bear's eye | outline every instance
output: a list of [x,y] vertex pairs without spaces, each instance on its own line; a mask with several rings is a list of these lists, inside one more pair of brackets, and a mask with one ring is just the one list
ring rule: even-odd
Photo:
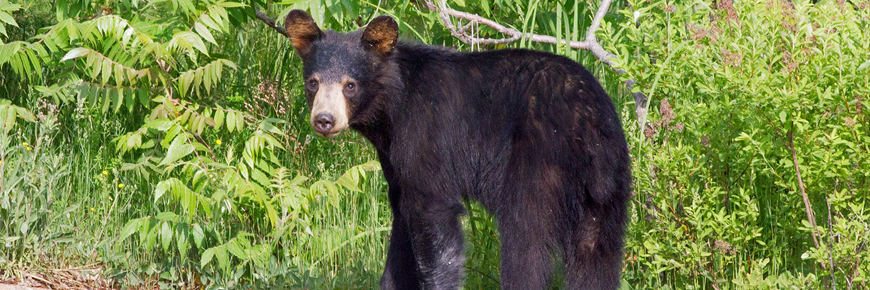
[[345,86],[345,90],[348,91],[352,92],[355,91],[356,87],[357,86],[353,83],[347,83]]
[[316,79],[311,79],[306,82],[306,88],[311,91],[315,91],[318,89],[319,83]]

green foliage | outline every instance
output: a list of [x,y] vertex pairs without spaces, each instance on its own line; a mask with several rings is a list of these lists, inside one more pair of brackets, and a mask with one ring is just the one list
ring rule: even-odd
[[[722,289],[839,288],[866,287],[867,253],[862,244],[867,240],[868,213],[867,204],[870,155],[867,107],[870,76],[862,67],[870,50],[870,24],[866,1],[840,4],[830,1],[817,3],[770,0],[712,4],[703,2],[674,6],[667,1],[629,1],[632,8],[621,9],[624,18],[636,21],[605,23],[601,38],[611,51],[619,52],[619,67],[628,72],[622,79],[636,79],[635,88],[652,98],[646,108],[652,108],[650,123],[641,129],[629,122],[636,189],[629,253],[627,281],[636,288],[655,288],[671,285],[676,288],[712,287]],[[813,216],[807,216],[802,194],[805,190]],[[658,273],[657,277],[643,274],[648,271]]]
[[[8,37],[6,29],[6,25],[10,25],[18,27],[17,23],[10,13],[21,9],[21,5],[10,3],[6,0],[2,0],[0,3],[0,32],[4,37]],[[0,41],[0,45],[4,42]]]
[[11,135],[9,131],[15,123],[16,115],[34,122],[32,114],[26,109],[8,104],[9,100],[2,100],[0,107],[0,116],[4,117],[5,129],[0,131],[0,230],[0,254],[0,269],[5,269],[11,266],[17,261],[33,262],[33,258],[44,257],[46,250],[55,244],[69,242],[73,230],[69,221],[70,214],[79,208],[79,203],[58,207],[55,202],[62,199],[58,190],[69,180],[69,166],[64,162],[66,155],[50,145],[57,130],[56,116],[50,115],[41,120],[33,140],[25,137],[20,133]]

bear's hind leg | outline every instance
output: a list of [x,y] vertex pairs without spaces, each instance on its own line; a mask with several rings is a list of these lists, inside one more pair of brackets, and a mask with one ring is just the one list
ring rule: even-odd
[[620,282],[620,275],[622,267],[622,239],[624,228],[622,221],[624,215],[623,210],[610,208],[605,205],[593,205],[584,207],[584,215],[574,229],[566,251],[566,276],[569,289],[584,290],[613,290],[618,289]]
[[501,287],[506,290],[519,289],[546,289],[552,275],[552,259],[547,242],[548,238],[543,226],[536,221],[535,216],[541,214],[536,212],[526,213],[520,210],[513,210],[498,219],[499,232],[501,236]]

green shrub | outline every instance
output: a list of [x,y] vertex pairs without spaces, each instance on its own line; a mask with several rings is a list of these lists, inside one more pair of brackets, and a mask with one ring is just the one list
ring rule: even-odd
[[[638,80],[634,88],[650,97],[650,122],[640,129],[636,122],[626,122],[634,162],[635,193],[625,278],[632,289],[653,289],[661,287],[734,289],[789,288],[816,289],[835,285],[839,288],[865,288],[868,269],[866,245],[870,226],[867,209],[870,156],[867,105],[870,98],[870,60],[870,21],[867,1],[847,3],[766,0],[762,1],[719,1],[715,4],[698,1],[677,6],[667,1],[629,1],[630,7],[620,11],[625,21],[607,24],[601,38],[610,50],[619,52],[619,67],[628,72],[621,78]],[[809,220],[803,197],[804,192],[814,217]],[[626,117],[635,110],[626,106]]]

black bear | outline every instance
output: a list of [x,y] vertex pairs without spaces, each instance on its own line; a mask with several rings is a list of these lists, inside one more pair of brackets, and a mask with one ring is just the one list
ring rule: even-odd
[[459,289],[464,261],[464,239],[459,217],[464,211],[462,197],[476,199],[496,217],[501,238],[501,285],[503,289],[545,289],[550,282],[556,254],[564,257],[567,285],[571,289],[616,289],[619,285],[627,204],[630,194],[630,157],[615,105],[594,77],[582,66],[567,58],[543,52],[516,49],[467,53],[436,47],[398,42],[398,25],[390,16],[375,17],[364,30],[347,33],[322,31],[307,13],[293,9],[285,19],[286,33],[302,60],[305,94],[311,109],[310,121],[318,135],[333,137],[349,127],[359,132],[374,145],[388,185],[393,225],[381,289]]

